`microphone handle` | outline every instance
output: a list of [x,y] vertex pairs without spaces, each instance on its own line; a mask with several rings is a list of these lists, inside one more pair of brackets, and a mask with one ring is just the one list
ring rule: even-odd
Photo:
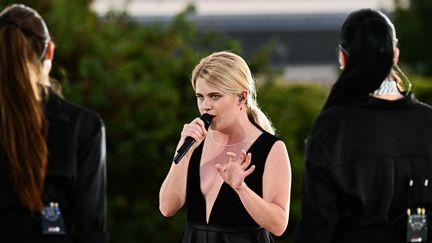
[[173,160],[175,164],[178,164],[181,159],[183,158],[186,153],[195,142],[195,140],[191,137],[187,137],[182,145],[177,151],[177,153]]

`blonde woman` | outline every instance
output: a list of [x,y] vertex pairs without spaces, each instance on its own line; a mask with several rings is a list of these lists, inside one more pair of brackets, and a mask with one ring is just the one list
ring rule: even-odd
[[197,99],[197,104],[200,114],[208,113],[214,117],[207,132],[202,120],[197,118],[184,125],[179,143],[182,144],[186,137],[192,137],[196,142],[178,164],[173,163],[160,189],[160,210],[165,217],[173,216],[186,202],[187,206],[188,223],[181,240],[184,243],[198,243],[215,242],[222,243],[274,242],[270,233],[280,236],[285,230],[288,222],[291,179],[291,172],[288,154],[284,142],[274,136],[274,130],[270,121],[257,105],[255,84],[248,66],[242,58],[234,53],[224,51],[215,53],[203,58],[193,71],[191,80]]

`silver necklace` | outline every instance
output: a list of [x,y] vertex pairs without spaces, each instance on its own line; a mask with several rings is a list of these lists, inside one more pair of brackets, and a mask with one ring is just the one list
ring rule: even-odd
[[217,146],[227,147],[231,147],[239,145],[251,139],[254,135],[254,133],[250,133],[252,134],[241,141],[237,143],[233,144],[222,144],[218,142],[214,139],[213,132],[210,132],[209,135],[214,144],[219,145]]

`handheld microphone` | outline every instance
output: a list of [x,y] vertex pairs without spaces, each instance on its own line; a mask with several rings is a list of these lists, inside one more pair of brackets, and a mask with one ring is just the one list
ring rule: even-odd
[[[188,137],[185,138],[185,140],[181,146],[177,151],[177,154],[173,160],[175,164],[179,164],[178,163],[183,157],[194,143],[196,142],[193,138],[188,136]],[[207,113],[205,113],[199,118],[204,122],[205,126],[205,129],[208,130],[214,116],[211,115]]]

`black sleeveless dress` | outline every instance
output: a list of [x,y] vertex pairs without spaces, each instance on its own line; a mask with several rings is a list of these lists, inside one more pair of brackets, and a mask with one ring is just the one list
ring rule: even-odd
[[[209,224],[206,223],[206,211],[205,200],[200,187],[200,161],[204,143],[201,143],[195,150],[191,157],[188,170],[187,187],[187,214],[188,224],[182,236],[181,243],[270,243],[274,242],[269,232],[258,225],[248,213],[244,207],[238,195],[229,185],[224,182],[221,187],[213,206],[209,219]],[[280,139],[264,131],[251,146],[247,153],[252,153],[252,159],[251,164],[256,166],[255,171],[244,179],[249,188],[262,197],[262,180],[266,159],[274,143]]]

